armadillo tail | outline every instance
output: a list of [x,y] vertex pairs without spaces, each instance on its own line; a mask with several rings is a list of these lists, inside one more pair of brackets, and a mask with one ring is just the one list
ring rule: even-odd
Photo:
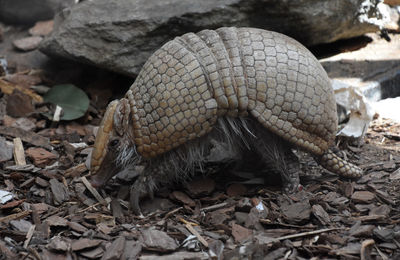
[[329,149],[319,157],[316,159],[319,161],[320,165],[324,167],[326,169],[343,177],[348,178],[358,178],[362,176],[362,170],[358,167],[350,163],[339,157],[335,154]]

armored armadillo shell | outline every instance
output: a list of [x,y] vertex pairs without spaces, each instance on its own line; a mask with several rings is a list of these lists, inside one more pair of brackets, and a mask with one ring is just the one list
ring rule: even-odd
[[298,42],[282,34],[259,29],[247,28],[221,28],[216,30],[203,30],[196,34],[189,33],[166,43],[148,59],[126,96],[130,102],[134,124],[135,143],[140,154],[145,157],[152,157],[170,150],[190,140],[201,136],[210,131],[219,116],[228,116],[235,117],[250,114],[270,131],[308,151],[320,156],[326,150],[335,137],[337,126],[336,105],[330,81],[325,71],[313,55]]

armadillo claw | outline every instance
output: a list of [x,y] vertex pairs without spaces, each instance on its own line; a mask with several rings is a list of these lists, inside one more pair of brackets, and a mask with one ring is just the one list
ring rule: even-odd
[[300,184],[299,183],[295,184],[290,183],[289,185],[285,184],[283,188],[284,193],[289,194],[294,194],[303,190],[303,186]]
[[147,184],[149,183],[143,176],[139,176],[139,177],[131,187],[130,192],[130,203],[131,209],[134,214],[138,216],[143,216],[140,206],[140,200],[145,197],[149,197],[150,199],[154,199],[154,194],[153,189]]
[[[293,194],[298,192],[302,190],[303,186],[299,183],[299,177],[298,173],[295,173],[290,176],[288,180],[283,180],[283,189],[284,193],[289,194]],[[296,176],[293,176],[294,175]]]

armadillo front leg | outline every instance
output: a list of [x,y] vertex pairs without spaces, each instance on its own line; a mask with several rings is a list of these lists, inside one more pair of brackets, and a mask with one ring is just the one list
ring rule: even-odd
[[139,176],[135,182],[131,187],[130,194],[130,201],[131,209],[135,215],[142,215],[140,207],[139,202],[142,198],[147,197],[153,198],[154,196],[153,192],[157,187],[158,182],[156,177],[159,177],[161,169],[160,165],[158,166],[147,166]]
[[178,172],[182,168],[182,162],[178,160],[174,162],[176,164],[172,164],[169,161],[161,159],[153,162],[148,162],[143,171],[132,186],[130,192],[130,202],[133,213],[137,215],[141,215],[141,212],[139,203],[142,198],[147,197],[154,198],[154,190],[157,190],[161,186],[167,185],[171,185],[171,181],[178,181],[177,178],[179,175],[183,180],[188,173],[182,172]]
[[142,215],[139,203],[140,199],[146,196],[148,192],[147,191],[149,187],[146,184],[146,177],[141,174],[135,182],[131,187],[130,192],[130,203],[131,209],[134,214],[138,216],[142,216]]

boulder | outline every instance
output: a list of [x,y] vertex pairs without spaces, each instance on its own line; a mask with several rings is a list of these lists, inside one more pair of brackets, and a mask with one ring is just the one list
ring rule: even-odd
[[53,19],[54,15],[66,7],[74,4],[76,0],[0,0],[0,20],[6,23],[19,24],[32,24],[38,21]]
[[[131,76],[137,75],[143,64],[153,51],[173,37],[191,31],[195,32],[206,28],[213,29],[224,26],[257,27],[281,32],[295,38],[306,45],[312,45],[331,42],[339,39],[354,37],[369,32],[378,30],[378,26],[374,22],[380,19],[382,15],[377,5],[382,5],[380,0],[277,0],[162,0],[97,0],[95,1],[84,1],[57,16],[53,33],[43,41],[40,48],[44,53],[88,63]],[[359,21],[359,17],[363,17],[363,22]]]

